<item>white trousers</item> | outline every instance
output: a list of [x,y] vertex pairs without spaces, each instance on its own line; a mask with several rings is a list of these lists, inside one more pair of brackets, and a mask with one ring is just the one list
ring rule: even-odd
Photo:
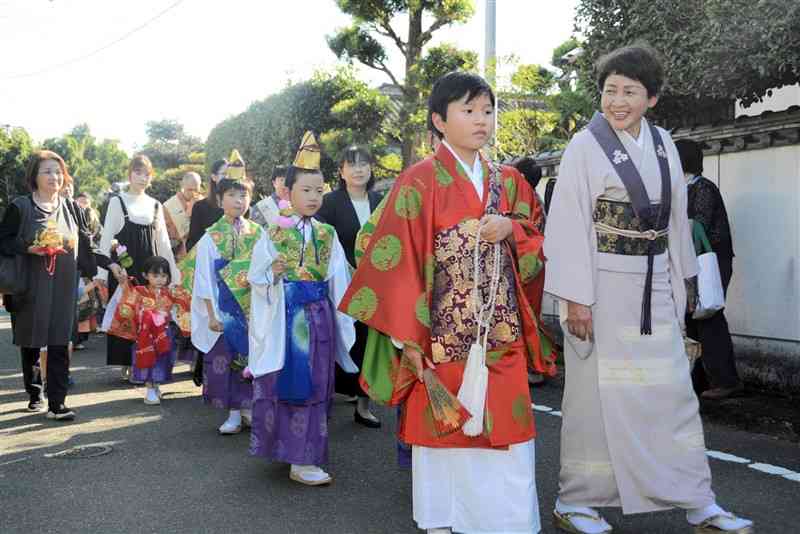
[[457,448],[431,448],[413,445],[412,454],[413,517],[420,529],[449,527],[455,532],[465,534],[534,534],[540,531],[539,509],[535,481],[535,440],[510,446],[508,450]]

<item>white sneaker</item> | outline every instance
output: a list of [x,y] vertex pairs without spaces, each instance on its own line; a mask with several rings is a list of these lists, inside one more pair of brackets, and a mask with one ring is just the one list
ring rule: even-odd
[[314,486],[330,484],[332,481],[332,477],[318,466],[310,465],[298,465],[292,464],[290,470],[289,478],[294,481],[310,486]]
[[160,398],[156,388],[146,387],[146,393],[144,399],[144,404],[149,405],[160,405]]
[[242,425],[241,412],[238,410],[230,410],[228,419],[219,427],[219,433],[223,435],[229,435],[236,434],[240,433],[242,429]]

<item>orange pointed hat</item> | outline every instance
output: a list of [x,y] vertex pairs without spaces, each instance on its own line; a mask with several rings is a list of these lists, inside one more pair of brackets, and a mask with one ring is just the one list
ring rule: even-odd
[[293,166],[308,170],[320,170],[320,159],[321,155],[320,148],[312,132],[308,130],[304,135],[294,161]]

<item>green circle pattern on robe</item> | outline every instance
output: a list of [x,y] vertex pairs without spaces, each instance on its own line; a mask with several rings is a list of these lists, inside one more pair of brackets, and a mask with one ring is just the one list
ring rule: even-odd
[[436,178],[438,183],[443,186],[448,186],[452,184],[454,180],[453,178],[443,166],[437,162],[436,165]]
[[402,185],[398,193],[394,205],[396,214],[401,217],[407,219],[414,219],[418,217],[422,208],[422,195],[414,186]]
[[400,261],[402,254],[402,242],[398,237],[392,234],[387,234],[380,238],[375,244],[372,250],[370,258],[372,264],[378,271],[387,271],[397,266]]
[[541,263],[537,255],[533,253],[526,253],[519,258],[520,275],[524,284],[534,278],[538,274],[541,269]]
[[494,419],[491,412],[487,407],[485,411],[484,432],[484,436],[490,436],[493,430],[494,423]]
[[433,288],[435,269],[435,259],[433,255],[428,255],[425,262],[424,267],[424,273],[427,291],[431,291]]
[[507,191],[507,197],[510,205],[512,205],[516,202],[517,190],[516,183],[512,177],[507,177],[504,183]]
[[528,398],[523,394],[519,394],[512,403],[512,417],[515,422],[524,428],[529,428],[531,425],[533,420],[532,409]]
[[529,204],[520,200],[516,205],[514,211],[515,213],[524,217],[529,218],[531,214],[531,208]]
[[420,295],[416,302],[415,309],[415,314],[418,321],[426,327],[430,329],[430,310],[428,305],[427,296],[427,292],[425,292]]
[[364,286],[353,295],[350,302],[347,307],[347,314],[356,319],[363,322],[372,318],[376,311],[378,306],[378,301],[376,293],[370,287]]

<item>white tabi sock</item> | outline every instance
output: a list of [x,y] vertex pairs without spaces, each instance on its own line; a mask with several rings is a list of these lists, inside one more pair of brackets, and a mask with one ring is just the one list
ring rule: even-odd
[[555,507],[556,511],[560,514],[583,514],[596,518],[592,519],[575,515],[570,517],[569,520],[577,529],[586,534],[599,534],[610,531],[612,527],[606,521],[597,510],[587,507],[576,506],[565,504],[557,499]]
[[229,410],[229,416],[225,423],[231,423],[231,426],[241,426],[241,410]]
[[753,525],[753,521],[735,516],[721,508],[715,503],[705,507],[701,508],[687,509],[686,514],[687,521],[691,524],[695,526],[710,518],[717,516],[712,524],[723,531],[733,531]]
[[294,473],[304,480],[312,482],[316,482],[330,478],[329,474],[319,467],[314,465],[291,464],[291,469]]

